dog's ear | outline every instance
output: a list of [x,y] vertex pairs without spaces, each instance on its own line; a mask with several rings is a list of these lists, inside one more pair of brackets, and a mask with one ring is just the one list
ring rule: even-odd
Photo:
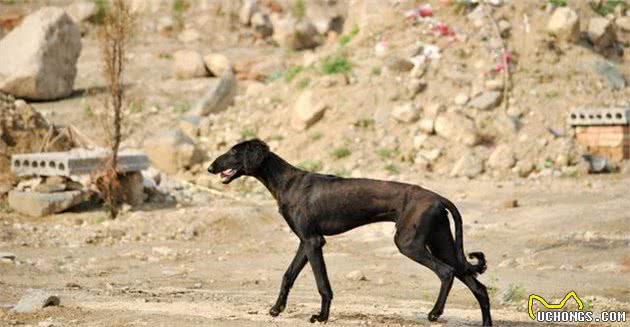
[[268,145],[264,142],[258,139],[254,139],[247,142],[246,155],[244,161],[244,170],[246,174],[253,174],[267,157],[269,153],[269,149]]

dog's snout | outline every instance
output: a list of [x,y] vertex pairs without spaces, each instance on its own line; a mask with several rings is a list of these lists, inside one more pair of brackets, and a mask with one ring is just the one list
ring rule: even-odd
[[207,170],[209,173],[213,173],[214,171],[214,163],[213,163],[209,165]]

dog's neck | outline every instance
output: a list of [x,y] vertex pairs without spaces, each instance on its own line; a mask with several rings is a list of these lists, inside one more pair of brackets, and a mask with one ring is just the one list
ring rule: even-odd
[[253,176],[265,185],[275,199],[279,200],[278,195],[282,193],[286,188],[292,179],[292,177],[298,174],[300,170],[290,164],[271,151],[261,164]]

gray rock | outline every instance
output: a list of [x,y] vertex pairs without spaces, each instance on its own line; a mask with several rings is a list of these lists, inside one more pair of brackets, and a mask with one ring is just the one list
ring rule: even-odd
[[174,53],[173,58],[173,73],[176,78],[183,79],[187,79],[200,77],[204,77],[208,76],[208,72],[205,65],[203,57],[197,51],[189,50],[179,50]]
[[204,154],[194,141],[178,129],[175,129],[162,132],[146,139],[143,146],[147,155],[155,167],[167,173],[172,174],[176,173],[181,170],[187,169],[195,164],[203,162]]
[[440,115],[436,118],[434,127],[436,134],[443,137],[452,142],[461,143],[470,146],[478,144],[481,140],[481,139],[477,132],[474,122],[461,114],[453,112],[448,112]]
[[473,178],[481,174],[484,170],[483,161],[472,152],[463,155],[457,162],[454,166],[450,173],[451,176],[456,177],[464,177]]
[[311,90],[306,90],[299,96],[295,104],[292,117],[292,127],[298,130],[305,130],[317,122],[323,117],[326,110],[328,108],[326,104],[319,99]]
[[60,303],[60,298],[56,295],[47,291],[43,290],[39,290],[29,289],[22,297],[17,304],[11,311],[15,313],[32,313],[37,311],[45,307],[50,306],[58,306]]
[[614,26],[611,21],[603,17],[594,17],[589,20],[588,26],[587,33],[589,39],[593,44],[596,48],[603,49],[613,45],[616,40],[616,36]]
[[61,212],[81,203],[84,199],[82,191],[71,191],[51,193],[25,192],[14,190],[9,192],[8,201],[11,208],[16,211],[33,217],[40,217]]
[[26,17],[20,25],[0,40],[0,91],[10,94],[16,97],[38,100],[52,100],[68,96],[72,93],[77,70],[76,64],[81,51],[81,36],[79,28],[66,13],[63,9],[54,7],[45,7]]
[[418,105],[412,102],[410,102],[398,106],[393,109],[391,114],[394,119],[400,122],[407,123],[415,122],[419,119],[420,115],[420,109]]
[[473,108],[480,110],[489,110],[493,109],[500,104],[501,100],[502,100],[502,96],[501,92],[495,91],[489,91],[481,94],[471,100],[468,105]]
[[616,65],[610,62],[606,61],[599,61],[599,60],[594,63],[593,67],[594,71],[602,77],[608,84],[611,88],[616,90],[625,88],[627,83],[625,77]]
[[191,114],[202,116],[206,116],[210,114],[222,111],[228,108],[233,103],[236,92],[236,80],[234,75],[230,70],[220,77],[218,84],[212,86],[202,97],[196,104]]
[[579,36],[579,18],[576,12],[569,7],[560,7],[555,10],[547,24],[547,31],[562,40],[572,42],[577,40]]

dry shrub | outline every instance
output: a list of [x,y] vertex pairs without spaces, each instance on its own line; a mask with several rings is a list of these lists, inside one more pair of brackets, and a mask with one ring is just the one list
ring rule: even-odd
[[101,120],[106,124],[105,129],[107,133],[111,154],[104,163],[103,167],[95,173],[96,185],[101,197],[110,211],[111,218],[115,218],[121,203],[119,174],[117,169],[119,148],[122,140],[123,119],[125,107],[124,73],[126,62],[125,57],[134,28],[134,19],[125,0],[113,0],[105,15],[99,29],[99,37],[102,65],[102,72],[107,84],[107,98],[105,102],[106,113]]

